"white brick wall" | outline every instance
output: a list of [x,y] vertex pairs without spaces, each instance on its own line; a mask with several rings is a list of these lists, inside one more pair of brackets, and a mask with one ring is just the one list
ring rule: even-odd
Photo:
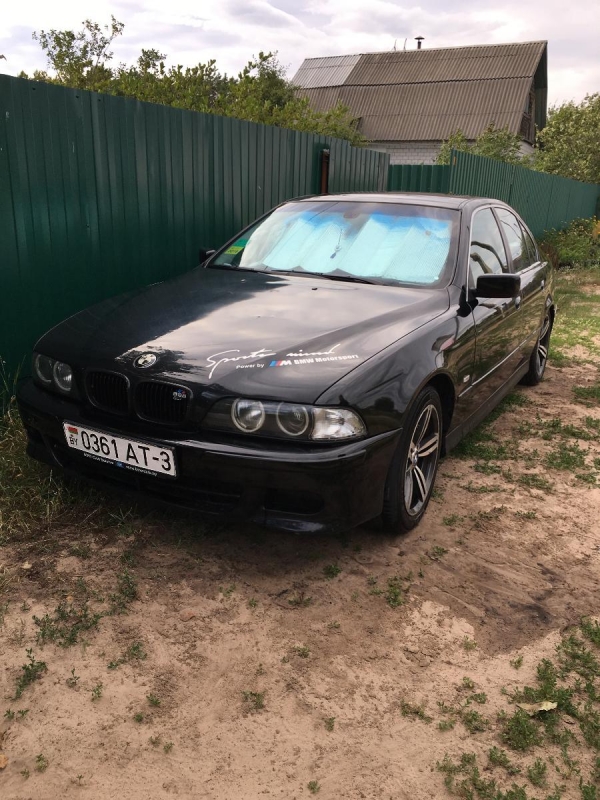
[[373,142],[368,145],[370,149],[390,153],[390,164],[434,164],[441,145],[441,141],[423,141],[399,142]]
[[[368,148],[378,151],[386,152],[390,154],[390,165],[399,164],[434,164],[442,143],[441,141],[427,141],[393,142],[373,142],[368,144]],[[533,147],[526,142],[522,142],[520,148],[521,154],[525,155],[533,153]]]

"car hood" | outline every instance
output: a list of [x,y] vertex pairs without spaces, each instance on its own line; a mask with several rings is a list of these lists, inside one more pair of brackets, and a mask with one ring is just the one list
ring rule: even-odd
[[[203,388],[214,397],[229,394],[311,403],[338,379],[378,352],[445,311],[449,304],[447,291],[352,283],[295,275],[199,268],[175,279],[105,301],[79,313],[52,329],[38,342],[37,350],[80,368],[109,368],[140,377],[171,380]],[[135,360],[144,352],[157,355],[156,363],[146,368],[135,367]]]

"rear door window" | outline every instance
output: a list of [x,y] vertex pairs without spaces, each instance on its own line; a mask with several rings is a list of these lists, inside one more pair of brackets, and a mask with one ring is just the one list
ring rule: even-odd
[[473,218],[471,228],[471,238],[469,254],[469,286],[474,289],[478,276],[486,274],[498,274],[508,272],[508,261],[504,245],[496,219],[490,207],[476,212]]
[[497,215],[503,232],[506,238],[511,255],[514,271],[519,272],[530,266],[532,262],[528,250],[525,236],[525,232],[516,216],[505,208],[496,208],[495,210]]

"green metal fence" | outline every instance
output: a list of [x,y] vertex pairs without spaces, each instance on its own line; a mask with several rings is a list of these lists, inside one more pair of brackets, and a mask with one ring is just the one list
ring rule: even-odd
[[0,356],[9,374],[22,364],[28,370],[28,355],[36,338],[53,324],[91,303],[121,292],[168,278],[196,266],[199,246],[218,247],[244,226],[283,200],[321,191],[321,151],[329,149],[329,191],[385,190],[389,160],[387,154],[354,148],[344,141],[241,121],[0,75]]
[[542,236],[546,230],[563,228],[574,219],[594,216],[600,196],[600,186],[572,180],[536,171],[463,152],[453,151],[450,165],[394,165],[389,167],[388,182],[388,191],[440,192],[453,194],[495,198],[507,202],[518,211],[536,236]]

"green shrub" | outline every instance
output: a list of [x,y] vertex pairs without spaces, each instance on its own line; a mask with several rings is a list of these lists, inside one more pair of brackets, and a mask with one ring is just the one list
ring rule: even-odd
[[547,231],[540,243],[541,249],[545,257],[552,261],[555,267],[562,266],[583,266],[600,265],[600,247],[599,224],[595,218],[573,220],[568,227],[561,231],[553,230]]

